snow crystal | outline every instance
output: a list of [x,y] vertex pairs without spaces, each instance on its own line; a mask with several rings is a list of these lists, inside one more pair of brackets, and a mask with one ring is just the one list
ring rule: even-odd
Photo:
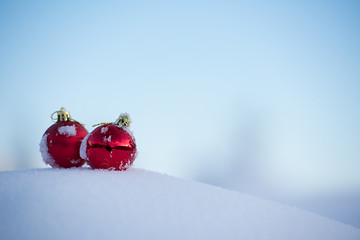
[[101,129],[101,133],[105,134],[108,130],[108,127],[102,127]]
[[103,141],[106,142],[110,143],[111,141],[111,135],[107,137],[105,137],[104,136]]
[[40,151],[44,162],[49,165],[55,167],[57,167],[57,165],[55,161],[52,157],[48,151],[47,138],[50,135],[48,134],[44,134],[41,140],[39,146],[40,144]]
[[74,164],[75,165],[80,163],[81,161],[81,159],[72,159],[74,160],[70,160],[71,164]]
[[58,128],[58,132],[63,135],[70,136],[76,136],[77,131],[76,130],[76,126],[74,125],[70,125],[72,126],[62,126]]
[[88,133],[86,137],[82,140],[80,147],[80,157],[85,160],[88,160],[87,153],[86,155],[87,145],[87,141],[90,136],[91,133]]

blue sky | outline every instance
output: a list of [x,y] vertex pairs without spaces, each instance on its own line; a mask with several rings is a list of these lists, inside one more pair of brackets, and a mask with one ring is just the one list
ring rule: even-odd
[[44,167],[37,147],[42,135],[52,123],[49,115],[64,105],[76,120],[87,123],[87,130],[92,131],[91,124],[107,121],[114,121],[121,112],[129,112],[133,120],[132,128],[140,151],[134,166],[162,172],[177,176],[198,179],[218,179],[235,185],[245,181],[252,181],[261,186],[266,182],[279,189],[310,191],[359,188],[360,143],[360,82],[360,37],[359,4],[355,1],[176,1],[172,2],[70,1],[1,1],[0,6],[0,98],[2,113],[0,120],[1,169]]

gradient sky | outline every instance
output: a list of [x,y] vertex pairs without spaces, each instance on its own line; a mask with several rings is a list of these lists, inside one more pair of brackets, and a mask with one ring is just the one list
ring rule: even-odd
[[50,114],[64,105],[75,119],[86,124],[88,131],[96,123],[115,120],[121,112],[129,112],[133,120],[132,127],[138,144],[139,154],[134,166],[178,176],[223,183],[229,186],[251,181],[263,187],[265,183],[280,189],[306,191],[359,189],[360,185],[360,51],[360,4],[356,1],[170,1],[0,1],[0,102],[1,106],[0,131],[0,169],[14,169],[32,167],[43,167],[38,145],[42,135],[51,124]]

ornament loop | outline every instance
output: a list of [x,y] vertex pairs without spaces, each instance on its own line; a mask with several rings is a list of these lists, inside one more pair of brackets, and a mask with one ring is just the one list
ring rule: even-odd
[[[125,113],[121,114],[113,124],[118,126],[119,127],[129,127],[130,123],[130,118],[129,114]],[[104,122],[103,123],[99,123],[92,126],[95,127],[101,125],[107,124],[111,124],[112,123]]]
[[101,123],[99,123],[97,124],[91,126],[94,127],[106,124],[112,124],[108,122],[103,122]]

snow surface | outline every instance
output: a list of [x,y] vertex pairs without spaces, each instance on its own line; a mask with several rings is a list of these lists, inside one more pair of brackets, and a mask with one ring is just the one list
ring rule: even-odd
[[163,239],[272,239],[276,240],[289,239],[327,239],[360,239],[360,229],[355,228],[311,213],[251,196],[188,180],[176,178],[161,174],[133,168],[126,171],[91,170],[87,168],[69,169],[55,169],[47,168],[0,172],[0,239]]
[[62,135],[71,136],[76,136],[77,130],[76,132],[76,127],[75,125],[71,125],[69,126],[62,126],[58,128],[58,132]]

